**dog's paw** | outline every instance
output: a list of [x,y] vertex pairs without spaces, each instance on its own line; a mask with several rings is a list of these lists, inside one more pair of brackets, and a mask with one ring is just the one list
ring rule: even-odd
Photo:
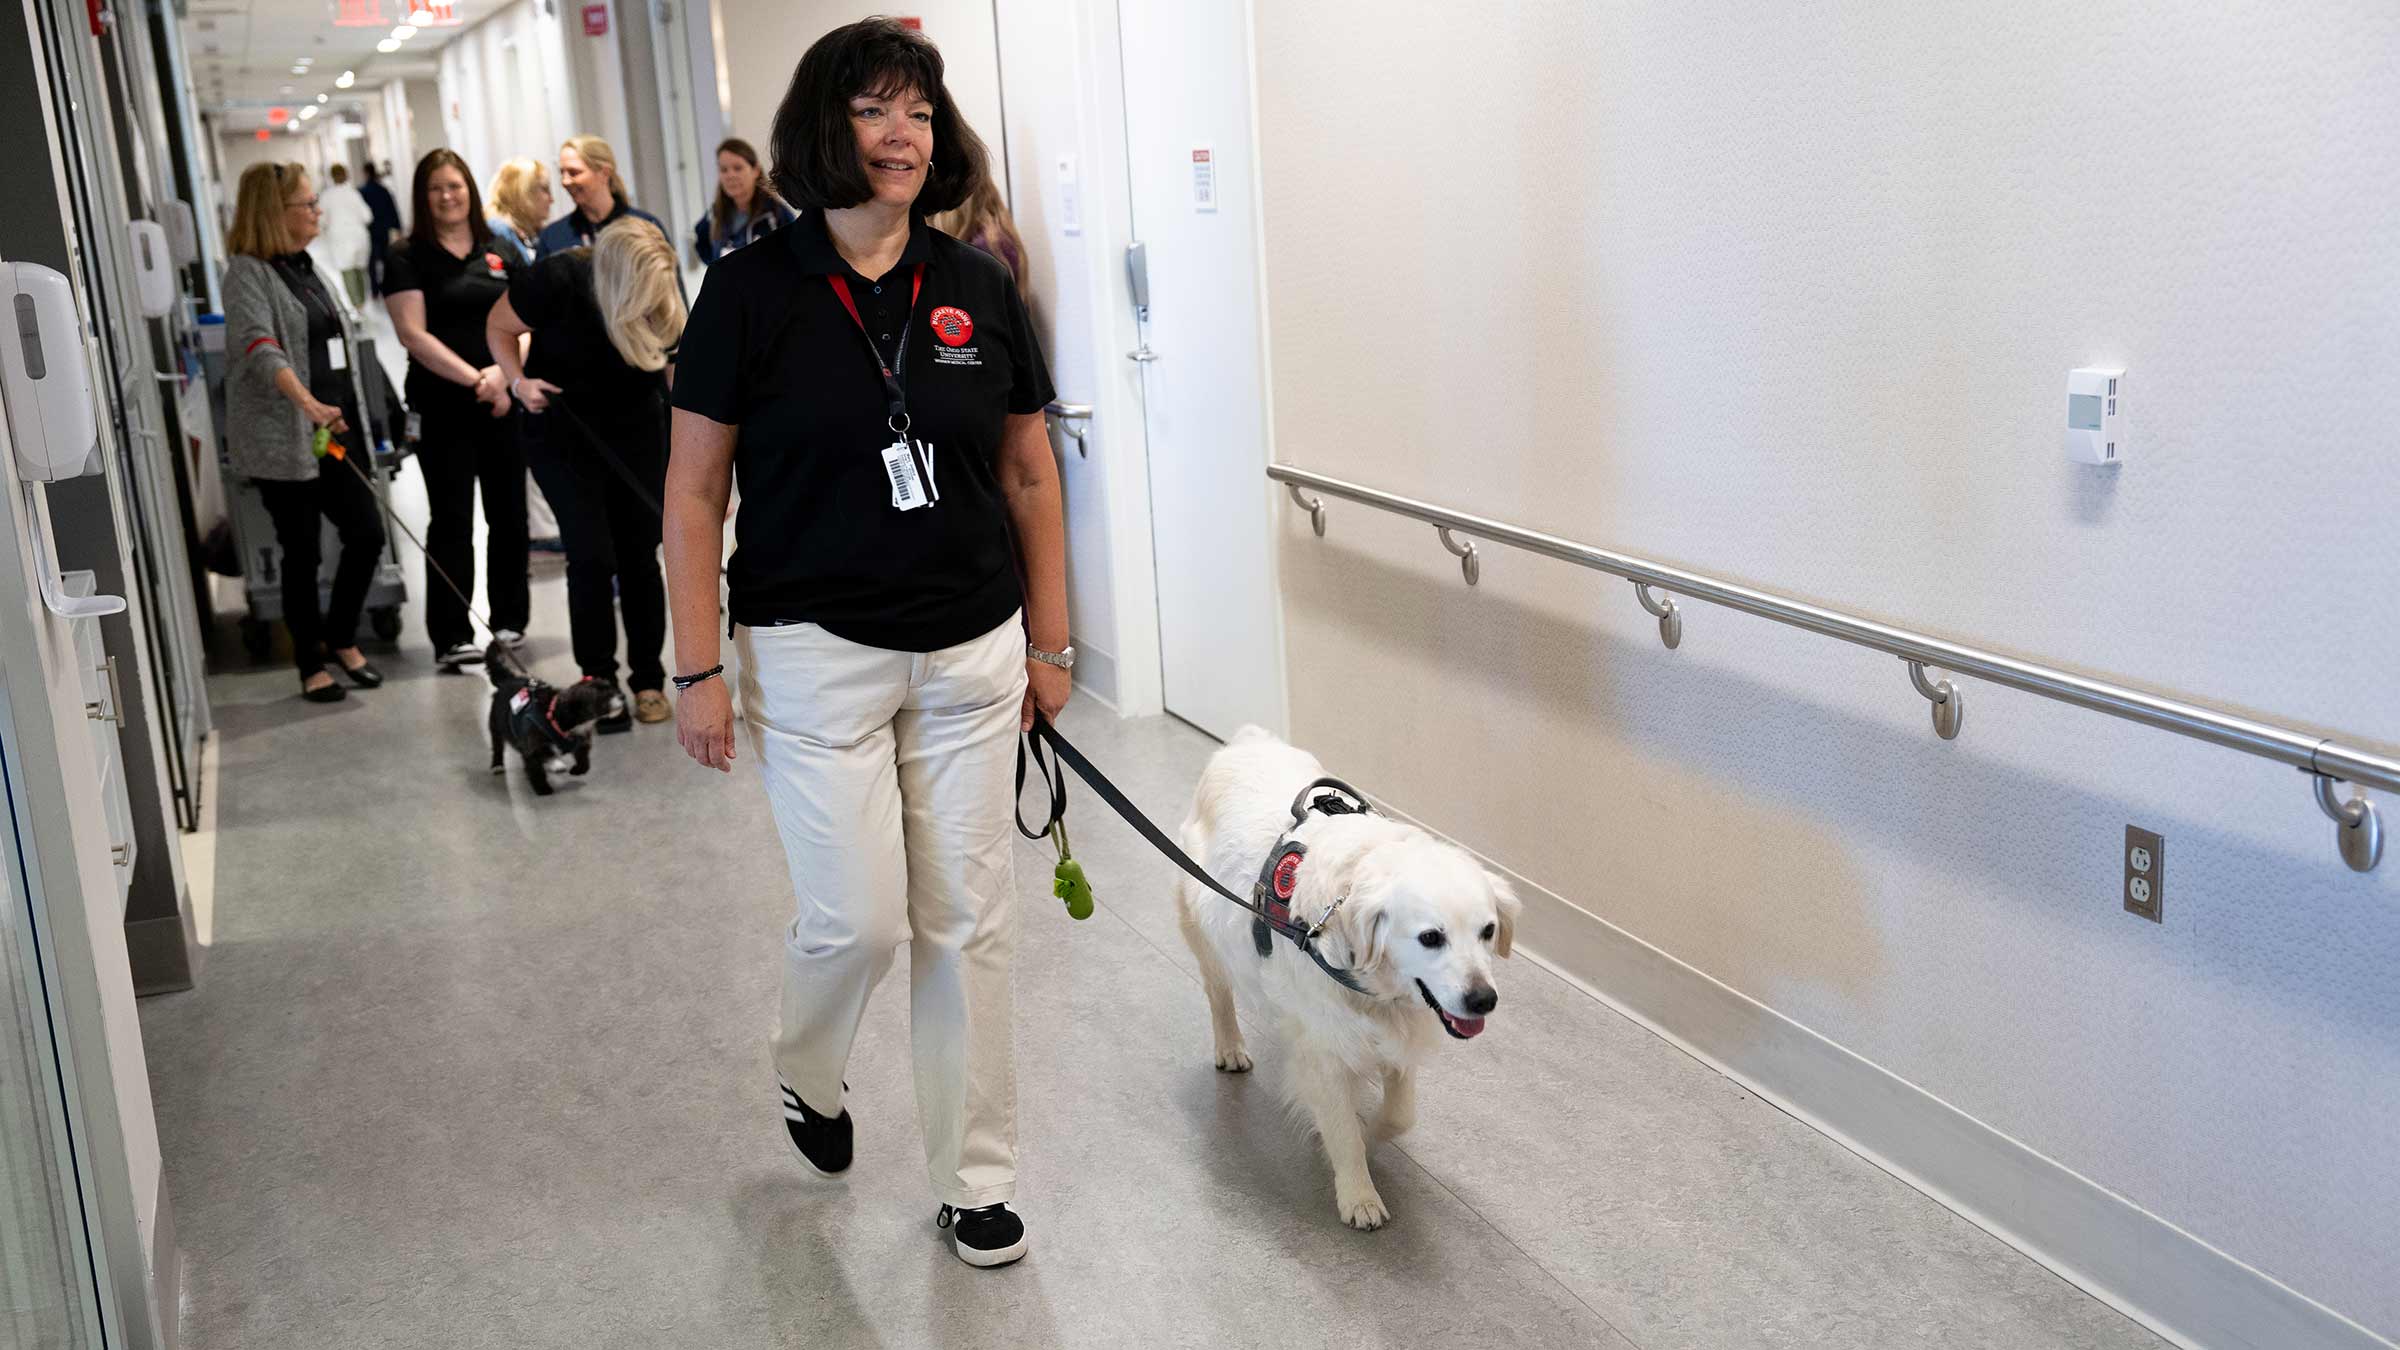
[[1370,1132],[1377,1138],[1383,1140],[1393,1139],[1410,1131],[1415,1125],[1414,1111],[1401,1112],[1387,1109],[1380,1112],[1369,1124]]
[[1250,1071],[1253,1066],[1252,1058],[1244,1047],[1237,1046],[1227,1050],[1220,1050],[1215,1057],[1215,1067],[1220,1071],[1228,1073],[1242,1073]]
[[1346,1225],[1361,1231],[1370,1231],[1380,1228],[1389,1218],[1389,1212],[1377,1191],[1370,1185],[1353,1194],[1342,1194],[1337,1186],[1337,1209]]

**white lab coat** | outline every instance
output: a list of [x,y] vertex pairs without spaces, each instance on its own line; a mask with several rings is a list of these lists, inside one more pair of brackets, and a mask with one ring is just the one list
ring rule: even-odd
[[371,249],[372,211],[354,186],[326,183],[318,193],[322,217],[316,249],[325,265],[336,273],[367,268]]

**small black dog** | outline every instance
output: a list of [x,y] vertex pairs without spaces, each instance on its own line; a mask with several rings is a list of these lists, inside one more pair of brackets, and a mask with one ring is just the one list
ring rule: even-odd
[[504,643],[495,639],[486,650],[485,667],[494,687],[489,714],[492,774],[505,773],[505,746],[516,747],[535,795],[553,795],[548,772],[571,760],[568,772],[576,777],[588,773],[594,725],[610,711],[613,695],[608,682],[586,678],[561,690],[531,677]]

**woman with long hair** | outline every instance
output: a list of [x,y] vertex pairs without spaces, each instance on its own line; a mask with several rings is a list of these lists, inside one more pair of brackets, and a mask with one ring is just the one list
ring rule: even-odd
[[493,235],[512,248],[517,261],[529,264],[537,257],[537,242],[554,201],[546,170],[539,160],[521,156],[504,162],[493,176],[489,195],[490,205],[489,226]]
[[544,258],[573,248],[592,244],[600,231],[626,216],[647,222],[665,238],[665,230],[656,217],[632,205],[612,147],[599,136],[582,134],[570,137],[561,146],[558,158],[560,184],[572,202],[572,210],[543,229],[538,240],[537,257]]
[[832,31],[804,55],[773,123],[776,188],[803,214],[770,244],[725,254],[709,271],[682,351],[666,509],[679,690],[678,741],[699,764],[725,771],[736,751],[716,601],[726,505],[737,474],[742,495],[729,581],[742,707],[797,893],[780,952],[781,1024],[773,1043],[781,1114],[795,1153],[817,1173],[842,1173],[854,1157],[843,1073],[868,1001],[902,940],[909,940],[916,1097],[929,1182],[957,1257],[978,1268],[1009,1264],[1027,1251],[1026,1227],[1011,1209],[1017,1181],[1010,971],[1015,929],[1011,776],[1017,732],[1063,706],[1071,690],[1061,494],[1042,411],[1053,391],[1025,305],[1006,267],[924,222],[971,199],[988,174],[986,152],[944,85],[942,56],[923,35],[887,18]]
[[451,673],[483,661],[482,644],[475,641],[464,593],[473,589],[476,562],[472,534],[476,488],[481,484],[487,533],[485,593],[492,636],[519,647],[530,615],[524,457],[511,428],[482,407],[502,393],[502,378],[486,342],[485,320],[518,268],[489,229],[476,185],[462,157],[448,149],[435,149],[417,164],[412,191],[412,233],[387,259],[384,286],[388,314],[410,359],[405,388],[409,405],[421,415],[417,455],[424,472],[429,505],[424,592],[427,630],[440,668]]
[[737,249],[791,222],[794,213],[778,199],[766,181],[755,148],[741,138],[728,138],[717,149],[719,190],[709,211],[695,226],[695,251],[703,263],[713,263],[724,253]]
[[[255,484],[271,517],[281,552],[283,611],[305,700],[339,702],[346,693],[324,666],[329,655],[357,688],[375,688],[383,678],[356,647],[354,632],[384,544],[380,504],[370,486],[347,464],[327,456],[364,454],[366,442],[350,363],[356,350],[350,313],[305,250],[319,232],[319,205],[306,169],[299,163],[263,163],[246,168],[238,181],[224,290],[227,324],[227,430],[229,466]],[[328,601],[319,606],[320,535],[324,520],[336,527],[342,550]]]
[[1024,245],[996,183],[987,177],[963,205],[933,217],[928,222],[939,230],[994,257],[1009,269],[1021,295],[1029,285],[1029,272]]
[[[621,691],[598,729],[610,733],[669,719],[663,658],[666,616],[658,557],[666,457],[665,402],[686,317],[672,247],[652,223],[623,219],[600,231],[594,245],[551,255],[515,275],[487,318],[487,342],[504,379],[493,408],[522,407],[521,430],[532,471],[559,519],[565,551],[572,646],[585,677],[616,682],[618,609],[622,608],[632,706],[628,714]],[[531,351],[519,369],[516,340],[531,334]]]

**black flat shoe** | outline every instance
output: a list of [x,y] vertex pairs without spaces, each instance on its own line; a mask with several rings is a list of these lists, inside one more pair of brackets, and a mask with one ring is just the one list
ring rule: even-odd
[[[362,689],[373,689],[381,686],[384,682],[384,676],[370,663],[362,661],[360,665],[353,667],[341,666],[343,673],[352,684]],[[337,658],[336,665],[340,665]]]
[[312,689],[303,686],[301,696],[304,700],[314,703],[330,703],[343,701],[347,695],[346,690],[337,682]]

